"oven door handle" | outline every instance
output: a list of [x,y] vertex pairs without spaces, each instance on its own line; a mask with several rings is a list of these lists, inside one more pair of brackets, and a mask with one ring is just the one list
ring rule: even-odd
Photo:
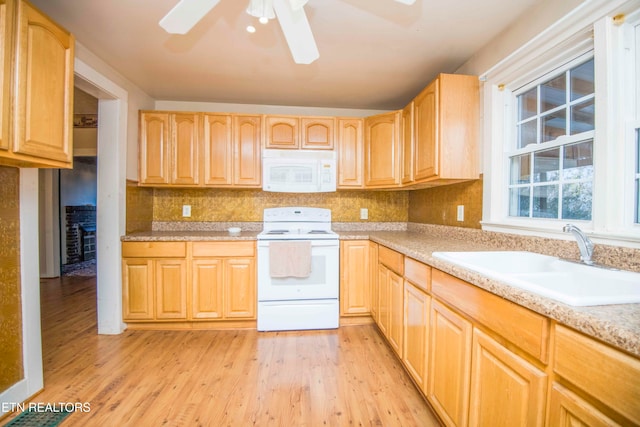
[[280,240],[257,240],[257,247],[268,247],[270,242],[294,241],[310,241],[312,247],[330,247],[339,246],[339,240],[333,239],[323,240],[317,239],[311,240],[284,239]]

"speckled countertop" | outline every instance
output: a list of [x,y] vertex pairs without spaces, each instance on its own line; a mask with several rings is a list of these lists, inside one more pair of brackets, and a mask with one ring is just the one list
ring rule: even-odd
[[369,239],[459,278],[538,313],[604,341],[640,357],[640,304],[627,304],[580,307],[570,306],[509,285],[431,256],[434,251],[500,250],[496,246],[482,242],[475,242],[471,240],[448,239],[441,236],[432,236],[420,233],[396,231],[392,232],[378,231],[364,232],[360,231],[350,232],[339,232],[341,239]]
[[[480,274],[433,257],[432,253],[438,251],[506,250],[527,250],[527,248],[509,246],[503,243],[477,238],[482,232],[474,232],[463,236],[452,235],[449,230],[433,233],[433,229],[408,231],[404,230],[385,231],[371,230],[342,230],[334,228],[342,240],[368,239],[464,280],[490,292],[585,333],[640,357],[640,304],[628,304],[582,307],[570,306],[506,284],[486,277]],[[243,226],[243,230],[239,236],[231,236],[227,231],[189,231],[183,230],[133,233],[122,237],[121,241],[192,241],[215,240],[255,240],[260,229],[246,230]]]

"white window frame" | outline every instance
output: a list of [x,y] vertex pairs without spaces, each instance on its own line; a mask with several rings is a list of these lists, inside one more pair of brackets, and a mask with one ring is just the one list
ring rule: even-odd
[[[635,165],[630,165],[635,157],[629,154],[632,144],[631,125],[637,120],[634,107],[636,86],[633,64],[633,51],[629,45],[631,24],[612,18],[620,14],[628,15],[635,22],[640,9],[640,0],[593,0],[585,2],[559,21],[482,75],[484,120],[483,137],[484,148],[483,164],[484,180],[482,228],[485,230],[568,239],[561,229],[568,222],[574,223],[590,235],[596,243],[640,247],[640,224],[633,224],[633,211],[629,208],[635,203],[634,180],[629,178]],[[515,124],[514,92],[528,85],[578,57],[588,55],[592,50],[594,58],[595,78],[595,110],[593,212],[591,221],[562,220],[535,218],[509,217],[508,206],[509,161],[506,153],[513,151]]]

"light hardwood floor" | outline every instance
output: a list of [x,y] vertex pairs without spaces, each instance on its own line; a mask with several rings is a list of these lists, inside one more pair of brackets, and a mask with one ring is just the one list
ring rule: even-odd
[[438,422],[389,348],[372,325],[342,327],[338,330],[322,331],[260,333],[254,330],[212,331],[128,331],[116,336],[97,335],[95,305],[95,278],[68,277],[41,281],[45,390],[34,398],[33,402],[90,402],[90,413],[71,413],[62,426],[332,426],[355,425],[396,426],[438,426]]

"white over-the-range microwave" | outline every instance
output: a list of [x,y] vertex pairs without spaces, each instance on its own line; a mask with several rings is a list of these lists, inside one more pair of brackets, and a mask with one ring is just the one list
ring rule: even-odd
[[336,158],[335,151],[307,150],[264,149],[262,161],[263,173],[263,190],[274,192],[310,193],[317,192],[331,192],[336,191]]

